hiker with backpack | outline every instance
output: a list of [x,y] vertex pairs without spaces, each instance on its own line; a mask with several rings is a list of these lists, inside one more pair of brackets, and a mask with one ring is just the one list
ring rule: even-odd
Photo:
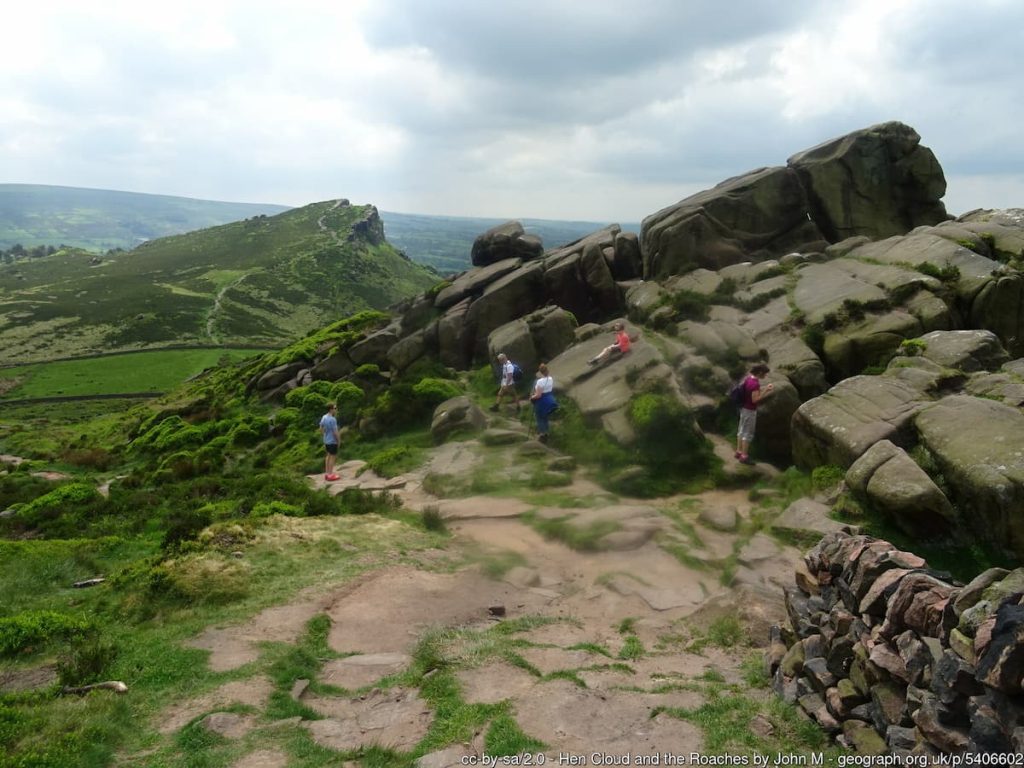
[[533,405],[538,434],[538,440],[542,443],[548,443],[550,426],[549,419],[552,413],[558,408],[558,404],[553,395],[553,380],[545,363],[541,363],[538,368],[537,378],[533,392],[530,397]]
[[758,403],[773,392],[773,384],[769,383],[762,388],[761,381],[769,372],[769,367],[763,363],[757,363],[751,367],[749,373],[730,390],[729,396],[731,401],[739,407],[739,423],[735,458],[742,464],[754,464],[749,455],[749,447],[755,433]]
[[499,353],[497,359],[500,369],[499,387],[497,393],[495,402],[490,409],[493,413],[498,411],[505,395],[511,395],[514,400],[516,412],[520,407],[519,395],[516,384],[522,379],[522,369],[510,360],[504,353]]

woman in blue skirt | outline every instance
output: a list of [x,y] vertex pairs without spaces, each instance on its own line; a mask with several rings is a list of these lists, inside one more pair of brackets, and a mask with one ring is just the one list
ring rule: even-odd
[[538,369],[534,391],[530,398],[533,404],[538,432],[538,440],[543,443],[548,442],[549,427],[549,418],[552,412],[557,409],[558,405],[553,395],[553,380],[549,373],[547,365],[541,362]]

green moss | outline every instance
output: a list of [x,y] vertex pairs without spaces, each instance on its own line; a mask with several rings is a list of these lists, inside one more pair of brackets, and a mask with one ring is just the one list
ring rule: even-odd
[[44,610],[23,612],[7,618],[0,618],[0,657],[9,657],[29,651],[36,650],[51,643],[85,635],[93,629],[93,625],[84,619],[53,611]]

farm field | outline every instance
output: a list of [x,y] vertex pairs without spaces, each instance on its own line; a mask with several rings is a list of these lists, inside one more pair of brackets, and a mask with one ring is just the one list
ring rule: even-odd
[[191,376],[223,360],[234,361],[266,351],[262,349],[187,349],[183,350],[163,350],[106,355],[94,358],[50,362],[0,369],[0,400],[11,400],[48,397],[102,395],[141,392],[165,392],[175,387]]

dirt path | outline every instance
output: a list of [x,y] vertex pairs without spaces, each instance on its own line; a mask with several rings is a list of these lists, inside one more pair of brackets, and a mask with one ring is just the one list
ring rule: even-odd
[[[706,639],[720,622],[737,621],[759,641],[767,642],[767,625],[784,617],[780,587],[790,583],[800,552],[760,532],[764,510],[755,508],[745,491],[722,491],[650,501],[615,499],[579,475],[568,488],[554,491],[541,504],[530,497],[467,496],[440,500],[422,490],[426,473],[441,468],[469,476],[482,470],[478,457],[489,455],[508,470],[529,453],[520,447],[486,448],[475,443],[444,445],[424,468],[398,478],[380,479],[357,461],[340,467],[341,481],[325,485],[334,494],[349,486],[394,493],[412,510],[437,512],[453,535],[447,548],[464,563],[452,573],[396,565],[371,571],[355,582],[263,612],[244,625],[208,630],[192,644],[210,650],[210,668],[224,672],[256,659],[261,641],[295,639],[312,614],[322,611],[330,617],[329,647],[342,657],[326,662],[317,681],[339,692],[295,690],[292,696],[324,718],[297,722],[319,745],[339,751],[359,750],[374,744],[408,751],[426,736],[436,715],[418,690],[391,682],[412,664],[425,636],[432,635],[465,704],[502,702],[523,733],[546,744],[551,760],[561,752],[625,754],[686,753],[703,749],[703,731],[693,723],[672,713],[692,711],[708,701],[708,680],[721,687],[741,683],[740,664],[752,649],[719,649]],[[461,740],[424,759],[426,768],[459,765],[464,756],[483,753],[486,732],[482,729],[468,742]],[[232,692],[249,704],[265,696],[265,680],[254,677],[251,688]],[[185,701],[169,711],[160,728],[166,730],[197,707]],[[513,622],[514,631],[495,635],[496,615]],[[222,691],[199,703],[223,702]],[[310,482],[324,488],[323,476],[311,476]]]

